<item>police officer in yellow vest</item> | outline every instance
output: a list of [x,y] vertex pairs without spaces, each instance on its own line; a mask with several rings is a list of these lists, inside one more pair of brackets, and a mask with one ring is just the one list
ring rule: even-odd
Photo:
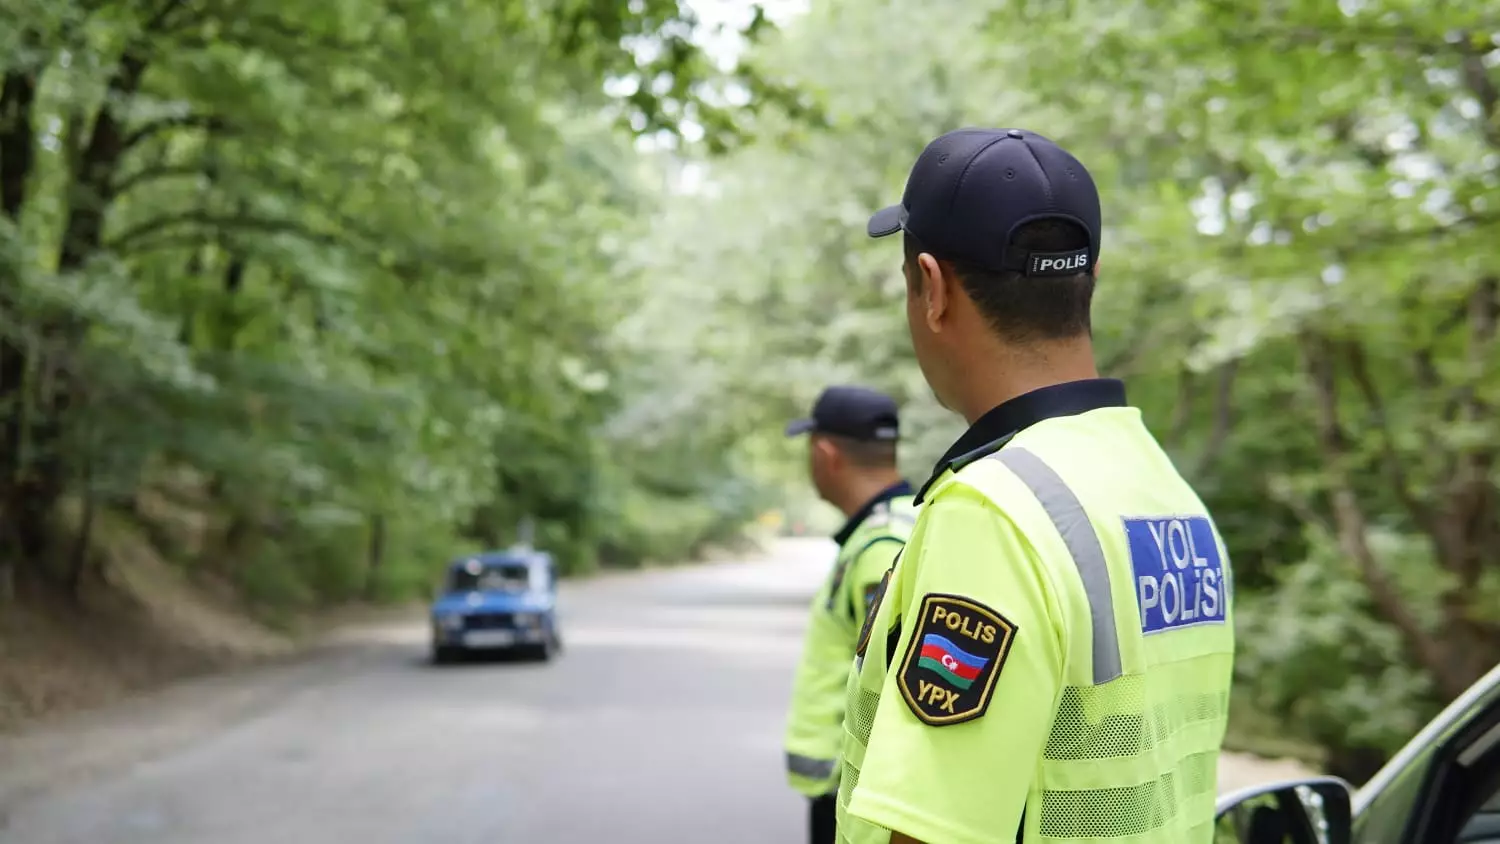
[[796,674],[785,739],[787,772],[790,785],[810,799],[810,836],[812,844],[833,844],[838,755],[842,741],[842,725],[848,670],[869,600],[915,523],[914,489],[898,475],[896,454],[899,426],[897,404],[885,394],[859,387],[835,386],[825,390],[815,404],[810,418],[794,421],[786,427],[788,436],[808,434],[810,473],[819,495],[845,513],[847,521],[834,537],[840,548],[826,581],[813,599],[802,657]]
[[876,594],[850,676],[838,817],[838,839],[847,844],[994,844],[1007,841],[1181,844],[1211,842],[1218,756],[1225,727],[1234,647],[1229,560],[1208,510],[1154,439],[1118,381],[1098,377],[1091,345],[1090,306],[1101,242],[1101,200],[1083,163],[1046,138],[1027,131],[967,129],[946,134],[932,142],[913,165],[901,204],[873,215],[870,236],[904,235],[908,324],[919,365],[938,399],[971,423],[919,493],[920,516],[913,534]]

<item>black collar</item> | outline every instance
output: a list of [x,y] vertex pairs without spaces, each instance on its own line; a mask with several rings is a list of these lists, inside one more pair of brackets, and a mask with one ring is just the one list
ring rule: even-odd
[[1015,434],[1045,419],[1075,415],[1101,408],[1127,406],[1124,383],[1116,379],[1096,378],[1062,383],[1034,390],[1000,404],[983,415],[952,445],[937,463],[932,476],[923,486],[915,501],[920,504],[933,483],[950,468],[956,470],[996,450]]
[[873,510],[880,504],[894,498],[913,494],[913,487],[904,479],[883,490],[866,503],[848,519],[844,525],[833,537],[840,547],[846,543],[864,520],[868,518]]

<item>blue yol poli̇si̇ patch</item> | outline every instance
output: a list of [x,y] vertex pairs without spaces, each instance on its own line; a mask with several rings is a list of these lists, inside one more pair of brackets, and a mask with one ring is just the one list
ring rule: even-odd
[[1124,518],[1124,523],[1134,576],[1134,589],[1144,634],[1151,634],[1204,624],[1223,624],[1226,619],[1227,587],[1224,562],[1210,520],[1202,515]]

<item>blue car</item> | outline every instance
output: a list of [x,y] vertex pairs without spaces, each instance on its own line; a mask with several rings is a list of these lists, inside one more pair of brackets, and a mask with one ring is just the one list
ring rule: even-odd
[[431,651],[433,662],[444,663],[473,650],[524,652],[541,660],[549,660],[562,649],[557,620],[557,590],[555,566],[551,555],[528,548],[471,555],[450,563],[442,586],[431,608]]

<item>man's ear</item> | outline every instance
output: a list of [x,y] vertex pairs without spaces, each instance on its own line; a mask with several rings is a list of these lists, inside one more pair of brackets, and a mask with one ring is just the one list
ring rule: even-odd
[[951,303],[951,298],[948,283],[955,280],[951,273],[947,273],[939,261],[929,253],[923,253],[918,256],[918,267],[923,279],[923,299],[924,319],[929,329],[935,333],[941,331]]
[[836,445],[829,439],[822,437],[817,437],[814,442],[814,447],[820,461],[836,465],[841,456]]

